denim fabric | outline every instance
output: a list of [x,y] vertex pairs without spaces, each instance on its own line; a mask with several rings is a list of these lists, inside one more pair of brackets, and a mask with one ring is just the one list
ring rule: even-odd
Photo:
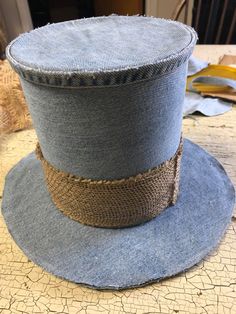
[[192,52],[197,36],[192,28],[183,24],[173,21],[148,17],[134,16],[113,16],[101,17],[71,21],[49,25],[32,31],[19,37],[8,46],[7,51],[8,59],[17,72],[27,80],[41,84],[59,86],[93,86],[116,85],[149,78],[172,71],[187,61]]
[[172,157],[176,151],[180,141],[182,110],[184,97],[187,61],[196,41],[196,34],[193,29],[180,23],[161,19],[133,16],[113,16],[64,22],[43,27],[21,36],[11,43],[7,50],[8,59],[21,76],[21,82],[44,156],[51,164],[61,170],[90,179],[117,179],[132,176],[157,166]]
[[[137,174],[158,165],[173,156],[179,144],[187,62],[196,41],[196,33],[189,27],[179,23],[154,18],[110,16],[62,23],[46,26],[19,37],[8,46],[7,57],[14,68],[19,74],[44,156],[52,164],[61,170],[92,179],[115,179]],[[176,205],[168,208],[159,216],[149,222],[132,228],[114,229],[95,228],[83,225],[63,215],[53,204],[46,188],[41,165],[33,153],[19,162],[8,174],[3,195],[2,212],[9,230],[16,242],[30,259],[54,274],[70,280],[97,288],[109,288],[118,289],[140,285],[171,276],[192,266],[200,260],[217,245],[230,220],[234,203],[234,189],[222,167],[213,157],[191,142],[185,140],[180,181],[180,195]]]
[[214,116],[222,114],[231,110],[232,108],[232,103],[230,103],[218,98],[204,97],[197,93],[193,92],[186,92],[183,108],[183,115],[185,116],[191,114],[195,112],[199,112],[207,116]]
[[165,74],[154,79],[143,82],[136,82],[115,87],[83,88],[78,89],[58,88],[33,84],[22,79],[22,84],[33,121],[44,157],[58,169],[80,176],[93,179],[116,179],[131,176],[154,167],[171,158],[175,153],[178,147],[180,138],[182,118],[182,106],[184,98],[186,70],[187,63],[185,63],[169,75]]
[[142,285],[146,283],[160,280],[183,271],[197,263],[217,245],[224,233],[230,221],[235,199],[233,186],[221,165],[204,150],[189,141],[185,140],[181,170],[180,195],[176,205],[168,208],[159,216],[149,222],[135,227],[119,229],[111,229],[95,228],[83,225],[66,217],[53,205],[45,185],[41,165],[33,153],[20,161],[7,175],[3,198],[2,212],[9,231],[12,235],[16,242],[30,259],[53,274],[70,280],[97,288],[108,288],[119,289]]
[[200,71],[208,66],[209,63],[206,61],[201,60],[196,58],[193,56],[192,55],[189,59],[188,65],[188,69],[187,74],[188,76],[193,75]]

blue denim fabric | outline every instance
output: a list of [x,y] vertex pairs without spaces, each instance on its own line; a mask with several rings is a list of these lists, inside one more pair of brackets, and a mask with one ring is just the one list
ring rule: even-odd
[[189,26],[173,21],[148,17],[132,16],[113,16],[101,17],[71,21],[49,25],[32,31],[19,37],[8,46],[7,53],[8,59],[17,72],[27,80],[41,84],[59,86],[94,86],[117,85],[150,78],[162,74],[173,71],[182,64],[186,62],[191,54],[197,38],[195,31]]
[[21,79],[27,101],[44,157],[57,168],[82,177],[94,179],[115,179],[127,177],[143,172],[158,165],[171,158],[175,153],[178,147],[180,139],[182,119],[182,106],[184,98],[186,70],[186,62],[170,74],[166,74],[144,82],[136,82],[115,87],[113,86],[108,87],[71,89],[65,88],[61,89],[47,86],[36,85]]
[[102,289],[119,289],[142,285],[149,282],[158,281],[166,277],[172,276],[192,266],[198,262],[217,246],[230,221],[234,204],[234,189],[222,166],[211,156],[197,145],[185,140],[181,167],[180,190],[180,195],[175,206],[171,206],[154,219],[144,224],[134,227],[119,229],[111,229],[95,228],[83,225],[63,215],[53,204],[46,188],[41,165],[33,153],[29,155],[18,163],[7,175],[3,198],[2,212],[9,231],[19,246],[31,260],[53,274],[79,283]]
[[[58,168],[77,175],[94,179],[115,179],[137,174],[155,166],[170,158],[175,152],[179,143],[181,128],[182,106],[184,94],[187,62],[196,41],[196,34],[191,28],[176,22],[144,17],[123,17],[111,16],[50,25],[21,36],[10,44],[7,50],[8,59],[19,74],[43,153],[46,159]],[[65,216],[55,207],[46,188],[41,165],[33,153],[19,162],[8,174],[4,191],[2,212],[9,230],[15,240],[29,258],[50,272],[61,277],[97,288],[108,288],[119,289],[140,285],[171,276],[192,266],[200,260],[217,245],[230,220],[234,203],[234,188],[220,164],[206,152],[189,141],[185,140],[180,181],[180,195],[176,205],[169,207],[153,220],[133,228],[113,229],[95,228],[83,225]]]
[[204,97],[197,93],[193,92],[186,92],[183,109],[183,115],[185,116],[191,114],[195,112],[199,112],[207,116],[213,116],[223,114],[231,110],[232,108],[232,103],[230,103],[218,98],[206,97]]
[[201,60],[196,58],[193,56],[192,55],[189,59],[188,65],[188,69],[187,74],[188,76],[193,75],[200,71],[208,66],[209,63],[206,61]]
[[10,44],[7,50],[8,59],[21,76],[21,82],[44,156],[54,166],[69,173],[91,179],[115,179],[129,177],[157,166],[173,156],[179,144],[181,131],[182,107],[184,97],[187,61],[196,41],[196,34],[193,29],[180,23],[161,19],[133,16],[113,16],[71,21],[49,25],[21,36]]

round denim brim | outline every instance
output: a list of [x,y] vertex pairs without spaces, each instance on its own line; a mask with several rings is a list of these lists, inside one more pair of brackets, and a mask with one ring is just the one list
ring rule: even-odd
[[40,162],[36,158],[33,152],[19,162],[7,175],[3,199],[2,212],[9,231],[18,245],[30,259],[49,272],[60,277],[98,289],[121,289],[138,286],[163,279],[172,276],[189,268],[197,263],[217,246],[230,221],[235,200],[234,188],[223,168],[217,160],[197,145],[185,139],[181,169],[180,192],[176,205],[169,207],[154,219],[141,225],[133,227],[120,229],[103,229],[83,225],[63,215],[52,202],[46,187]]

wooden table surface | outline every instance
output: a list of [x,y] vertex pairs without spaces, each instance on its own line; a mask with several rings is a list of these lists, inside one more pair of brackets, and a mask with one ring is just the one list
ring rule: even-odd
[[[175,277],[158,283],[139,288],[121,291],[96,291],[58,278],[44,271],[29,260],[15,244],[8,232],[2,217],[0,215],[0,313],[4,314],[11,313],[77,313],[85,314],[100,313],[143,313],[159,313],[163,314],[172,313],[208,313],[217,314],[236,313],[236,216],[234,216],[225,236],[217,250],[190,270]],[[184,136],[196,142],[206,149],[221,161],[234,183],[236,183],[236,107],[231,111],[221,116],[213,117],[197,116],[193,119],[189,118],[184,119],[183,126]],[[0,146],[1,153],[0,174],[0,193],[3,191],[4,177],[10,168],[24,156],[34,149],[36,141],[35,133],[33,129],[10,134],[1,139]],[[236,54],[236,46],[197,46],[194,52],[194,56],[216,63],[222,54]]]

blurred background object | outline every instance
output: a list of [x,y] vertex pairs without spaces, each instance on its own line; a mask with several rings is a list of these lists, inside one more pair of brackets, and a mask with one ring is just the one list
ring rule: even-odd
[[27,128],[31,126],[31,120],[25,100],[21,87],[18,76],[11,68],[7,60],[3,61],[0,60],[0,135],[16,131]]
[[0,26],[5,35],[5,37],[7,41],[8,42],[15,38],[16,37],[21,33],[26,32],[32,29],[33,28],[31,16],[29,9],[28,2],[27,0],[0,0]]
[[192,26],[197,30],[200,44],[236,44],[236,0],[209,0],[205,1],[201,0],[194,0]]
[[144,14],[145,10],[145,1],[141,0],[75,0],[28,0],[29,6],[34,27],[38,27],[50,23],[80,18],[105,15],[109,15],[113,13],[123,15],[127,15]]
[[5,57],[6,40],[5,34],[3,30],[3,26],[2,28],[0,23],[0,59],[4,59]]

